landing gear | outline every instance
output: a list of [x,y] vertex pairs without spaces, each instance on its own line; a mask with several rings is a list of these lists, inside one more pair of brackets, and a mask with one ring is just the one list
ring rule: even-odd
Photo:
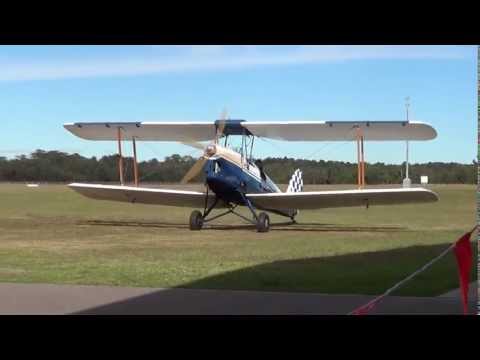
[[215,207],[218,201],[218,199],[216,196],[212,204],[208,207],[207,208],[208,200],[208,187],[207,189],[207,194],[205,198],[205,208],[203,213],[197,210],[195,210],[191,213],[190,218],[189,226],[190,230],[195,231],[201,230],[203,226],[204,222],[211,221],[206,219],[208,215]]
[[246,205],[248,207],[252,214],[255,221],[256,229],[257,227],[257,232],[267,232],[269,231],[270,223],[269,216],[265,212],[261,212],[258,216],[255,212],[255,210],[251,202],[241,193],[241,194]]
[[250,201],[241,193],[240,193],[244,200],[245,204],[251,212],[253,219],[250,219],[235,211],[235,209],[238,205],[225,204],[229,206],[229,208],[227,211],[212,217],[208,218],[207,217],[216,205],[219,199],[216,197],[212,204],[207,208],[207,200],[205,203],[205,209],[203,213],[197,210],[195,210],[191,213],[190,218],[189,226],[190,230],[197,231],[203,228],[203,224],[228,214],[233,214],[255,225],[258,232],[268,232],[270,227],[270,222],[269,215],[264,212],[260,212],[257,216],[255,209]]
[[204,220],[204,218],[201,212],[197,210],[196,210],[191,213],[189,227],[190,225],[190,230],[199,230],[202,228]]
[[257,220],[257,225],[256,223],[257,232],[268,232],[269,230],[270,224],[269,215],[264,212],[262,212],[258,215]]

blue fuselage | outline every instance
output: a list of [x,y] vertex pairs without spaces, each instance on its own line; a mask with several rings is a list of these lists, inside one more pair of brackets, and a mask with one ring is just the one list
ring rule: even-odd
[[257,167],[250,163],[244,170],[236,164],[220,157],[215,159],[210,159],[205,166],[207,186],[215,193],[217,197],[227,202],[233,203],[241,205],[245,205],[241,193],[245,194],[250,193],[265,193],[280,192],[277,186],[265,174],[263,178],[257,175],[258,171],[253,171]]

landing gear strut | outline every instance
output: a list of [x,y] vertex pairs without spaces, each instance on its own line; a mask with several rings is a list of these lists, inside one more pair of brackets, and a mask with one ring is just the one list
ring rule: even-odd
[[269,216],[265,212],[261,212],[258,216],[256,215],[255,210],[252,205],[248,198],[246,198],[241,192],[241,195],[245,203],[251,212],[253,216],[256,221],[256,224],[257,232],[267,232],[269,231],[270,223]]
[[189,226],[190,230],[200,230],[203,226],[204,222],[206,222],[211,220],[213,219],[207,220],[206,219],[206,218],[210,212],[211,212],[218,202],[218,198],[216,196],[214,202],[207,209],[208,193],[207,191],[207,195],[205,199],[205,206],[203,214],[199,211],[195,210],[191,213],[190,218]]
[[[262,212],[257,215],[250,201],[242,194],[245,203],[253,215],[253,219],[250,219],[234,211],[237,205],[232,206],[225,212],[207,219],[207,217],[216,205],[218,201],[218,198],[215,199],[208,209],[206,205],[203,214],[199,211],[195,210],[191,213],[190,218],[189,226],[190,230],[196,231],[200,230],[203,226],[203,224],[223,216],[231,213],[236,215],[241,218],[255,225],[258,232],[268,232],[270,227],[270,220],[268,214]],[[207,205],[207,200],[204,204]]]

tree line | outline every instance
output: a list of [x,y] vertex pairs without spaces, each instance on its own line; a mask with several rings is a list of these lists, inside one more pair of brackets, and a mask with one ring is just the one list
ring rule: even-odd
[[[19,182],[118,182],[118,155],[104,156],[98,159],[94,157],[89,158],[76,154],[70,154],[58,151],[37,150],[29,155],[23,155],[10,159],[0,156],[0,181]],[[304,184],[352,184],[357,182],[357,163],[336,161],[295,159],[286,157],[280,158],[269,157],[262,160],[265,172],[276,182],[282,184],[288,183],[293,172],[298,168],[302,170]],[[474,160],[471,164],[432,162],[420,164],[410,164],[409,171],[410,177],[414,183],[419,183],[421,174],[429,177],[429,183],[453,184],[477,184],[477,165]],[[190,156],[181,156],[175,153],[161,161],[154,159],[138,163],[140,180],[144,182],[159,182],[172,183],[179,182],[197,159]],[[405,164],[387,164],[379,162],[375,163],[366,163],[366,184],[400,184],[404,178]],[[124,157],[124,177],[127,182],[133,182],[133,159],[129,157]],[[195,181],[202,181],[201,175]]]

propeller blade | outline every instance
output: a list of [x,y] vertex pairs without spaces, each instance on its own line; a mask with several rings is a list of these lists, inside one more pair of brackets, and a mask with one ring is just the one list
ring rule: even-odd
[[182,185],[187,183],[194,178],[200,173],[203,168],[203,167],[208,159],[204,155],[197,160],[197,161],[190,169],[185,175],[181,181]]
[[228,116],[227,109],[225,108],[222,113],[220,117],[220,121],[218,123],[215,139],[215,143],[218,144],[218,141],[219,139],[223,134],[225,128],[227,117]]
[[227,108],[224,108],[221,114],[220,119],[222,120],[226,120],[228,115],[228,113]]
[[186,141],[184,142],[180,142],[183,144],[191,147],[196,148],[203,151],[205,149],[206,145],[204,145],[198,142],[192,141]]

